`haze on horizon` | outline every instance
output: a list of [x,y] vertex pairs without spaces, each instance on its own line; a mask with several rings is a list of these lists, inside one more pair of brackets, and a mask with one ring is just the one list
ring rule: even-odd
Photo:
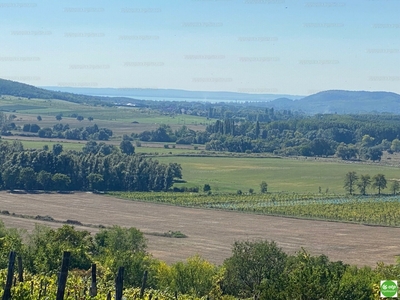
[[400,1],[392,0],[319,1],[259,0],[176,0],[169,2],[160,0],[111,2],[102,0],[70,1],[43,1],[29,2],[12,1],[0,3],[0,39],[2,47],[0,54],[0,78],[18,81],[37,86],[49,86],[174,89],[201,91],[225,91],[251,93],[308,95],[324,90],[337,89],[400,92],[400,23],[398,19]]

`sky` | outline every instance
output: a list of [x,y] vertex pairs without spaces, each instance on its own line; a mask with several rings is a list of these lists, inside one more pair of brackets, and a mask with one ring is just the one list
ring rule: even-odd
[[400,0],[388,0],[315,1],[293,0],[157,0],[137,1],[71,0],[16,1],[6,0],[0,4],[0,77],[37,86],[137,88],[152,88],[179,89],[199,91],[229,91],[233,92],[308,95],[324,90],[335,89],[400,92]]

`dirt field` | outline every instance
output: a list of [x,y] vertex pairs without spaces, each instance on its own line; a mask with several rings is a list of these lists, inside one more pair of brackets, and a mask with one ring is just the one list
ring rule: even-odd
[[[52,194],[41,195],[35,194],[12,194],[0,192],[0,210],[7,210],[11,213],[30,215],[48,215],[57,220],[74,219],[86,224],[118,225],[137,228],[146,233],[150,253],[155,257],[171,263],[184,259],[197,253],[210,261],[219,264],[231,254],[231,245],[235,240],[256,239],[275,240],[287,253],[293,253],[303,247],[313,254],[327,254],[332,261],[341,260],[347,263],[373,266],[379,261],[394,263],[396,255],[400,254],[400,228],[376,227],[332,222],[312,221],[209,210],[185,208],[123,200],[89,193],[78,193],[70,195]],[[61,224],[0,215],[6,226],[32,229],[35,223],[40,223],[55,227],[61,226]],[[171,230],[180,231],[189,237],[181,239],[155,236],[148,233],[162,233]],[[75,227],[79,229],[85,229],[96,233],[96,228]]]

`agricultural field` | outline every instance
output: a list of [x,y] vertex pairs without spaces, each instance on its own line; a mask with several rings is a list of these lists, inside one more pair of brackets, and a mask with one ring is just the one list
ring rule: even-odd
[[[161,124],[166,124],[175,129],[185,125],[194,130],[204,130],[205,126],[213,122],[203,117],[188,115],[163,115],[153,110],[145,108],[125,107],[106,107],[85,105],[59,100],[26,99],[7,96],[2,96],[0,99],[0,111],[3,111],[7,114],[13,114],[17,117],[13,122],[17,125],[22,126],[27,123],[36,123],[42,127],[51,127],[58,123],[65,124],[69,124],[71,128],[93,125],[95,123],[100,127],[106,127],[114,131],[115,135],[122,137],[123,134],[139,133],[145,130],[151,130],[155,129]],[[74,118],[67,117],[73,114],[78,114],[85,118],[82,122]],[[57,114],[62,114],[63,118],[60,122],[55,119]],[[36,118],[39,114],[43,120],[39,122]],[[87,120],[88,116],[95,119],[91,122]]]
[[[21,141],[25,149],[42,149],[46,145],[51,149],[54,144],[61,144],[64,150],[72,150],[81,151],[87,141],[82,141],[61,139],[53,138],[49,139],[32,137],[10,136],[5,136],[1,138],[5,141],[12,141],[16,140]],[[168,148],[164,148],[166,143],[149,143],[142,143],[142,146],[138,147],[135,146],[135,153],[144,153],[150,155],[172,155],[195,154],[200,154],[204,146],[199,146],[196,151],[193,146],[189,145],[175,145],[169,144]],[[99,142],[103,142],[107,144],[111,144],[119,147],[120,141],[112,140],[110,141],[96,141]]]
[[21,141],[24,147],[24,149],[43,149],[43,147],[47,145],[51,150],[54,144],[60,144],[62,145],[64,150],[72,150],[81,151],[86,142],[70,141],[63,140],[49,139],[49,141],[45,141],[33,139],[28,140],[22,139],[21,140]]
[[[55,120],[55,114],[51,116],[48,116],[38,113],[34,115],[28,114],[17,113],[16,113],[12,113],[18,117],[12,121],[17,125],[22,127],[24,124],[31,123],[38,124],[41,128],[50,127],[50,128],[59,123],[64,125],[67,124],[72,128],[91,126],[96,123],[100,127],[105,127],[111,129],[114,133],[114,139],[121,140],[123,134],[139,133],[148,130],[154,130],[162,124],[169,124],[173,130],[177,129],[184,125],[194,130],[204,130],[205,126],[204,123],[197,123],[191,120],[188,124],[186,121],[180,121],[174,118],[159,115],[159,117],[153,116],[150,123],[148,119],[134,118],[138,121],[124,121],[119,119],[113,120],[97,119],[95,116],[93,121],[89,121],[86,115],[84,121],[79,121],[75,118],[65,117],[60,121]],[[37,121],[37,116],[41,115],[43,121]]]
[[[268,184],[268,191],[275,193],[280,192],[293,193],[312,193],[341,194],[345,192],[343,185],[345,174],[350,171],[354,171],[358,174],[368,174],[372,176],[379,173],[385,174],[387,180],[400,180],[400,173],[398,167],[375,164],[369,164],[352,162],[348,163],[335,160],[292,158],[276,158],[232,157],[162,157],[157,158],[161,163],[174,162],[181,164],[183,171],[183,178],[187,183],[178,183],[174,186],[198,186],[202,187],[205,183],[209,183],[213,192],[221,193],[225,192],[233,193],[239,190],[246,193],[251,188],[256,192],[260,192],[260,183],[265,180]],[[375,193],[372,189],[367,193]]]
[[109,194],[125,199],[129,199],[197,208],[215,209],[260,214],[323,220],[356,223],[360,223],[365,225],[400,226],[400,196],[396,195],[392,196],[352,196],[305,194],[294,194],[279,193],[275,194],[229,195],[225,194],[217,195],[208,195],[201,193],[192,193],[188,194],[176,193],[160,193],[156,194],[152,193],[113,192]]
[[[248,239],[253,240],[262,239],[273,240],[288,253],[294,253],[303,247],[312,254],[326,254],[333,261],[339,260],[360,266],[367,265],[373,266],[379,261],[394,263],[396,256],[400,254],[400,228],[385,227],[299,219],[205,209],[191,208],[119,199],[114,197],[84,193],[77,193],[68,195],[50,194],[13,194],[0,192],[1,210],[8,210],[11,215],[0,215],[6,226],[14,226],[31,230],[36,222],[56,227],[61,226],[61,223],[46,222],[28,218],[13,217],[12,213],[34,216],[50,216],[56,220],[76,220],[86,224],[110,226],[114,224],[129,227],[135,227],[144,232],[148,241],[149,251],[155,257],[170,263],[183,260],[197,253],[211,262],[218,264],[231,255],[231,247],[234,241]],[[177,238],[163,237],[158,234],[170,231],[181,231],[188,238]],[[81,226],[91,232],[97,232],[98,228]]]

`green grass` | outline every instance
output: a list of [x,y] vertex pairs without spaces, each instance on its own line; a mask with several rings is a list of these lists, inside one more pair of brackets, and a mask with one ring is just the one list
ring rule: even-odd
[[246,193],[251,187],[257,193],[260,188],[259,186],[262,181],[268,182],[268,191],[275,192],[318,193],[320,186],[323,193],[328,189],[328,193],[344,194],[343,185],[345,174],[350,171],[356,171],[359,175],[364,174],[374,175],[380,173],[384,174],[387,180],[394,179],[400,179],[400,174],[398,168],[371,164],[362,164],[360,163],[350,164],[339,162],[329,162],[310,159],[305,160],[270,158],[250,158],[210,157],[161,157],[157,159],[164,163],[171,162],[176,162],[182,164],[183,174],[183,178],[188,183],[180,184],[176,184],[176,186],[197,186],[202,187],[205,183],[209,183],[213,191],[222,192],[234,192],[240,189]]
[[155,143],[151,146],[146,146],[136,147],[135,145],[135,152],[138,153],[145,153],[151,155],[152,155],[156,153],[162,155],[172,155],[193,154],[198,154],[202,151],[200,150],[194,150],[193,146],[189,146],[188,148],[180,148],[179,145],[176,145],[176,148],[172,148],[173,144],[169,144],[169,148],[165,148],[163,147],[164,143]]
[[35,141],[21,140],[22,143],[24,147],[24,149],[43,149],[43,146],[48,145],[49,149],[53,149],[52,148],[54,144],[60,144],[62,145],[64,150],[72,150],[81,151],[86,142],[81,141],[80,143],[76,142],[62,142],[42,141]]
[[212,122],[203,117],[188,115],[178,115],[174,116],[164,115],[150,109],[145,108],[123,107],[106,107],[85,105],[59,100],[53,100],[31,99],[7,96],[0,96],[0,109],[3,107],[8,110],[17,110],[12,114],[32,114],[36,116],[39,114],[43,116],[51,116],[53,117],[61,112],[65,117],[75,113],[81,115],[86,118],[90,116],[96,120],[109,121],[118,121],[118,123],[130,123],[134,121],[139,122],[139,124],[155,125],[156,124],[165,124],[177,126],[188,125],[198,126],[210,124]]
[[26,105],[22,105],[16,104],[14,105],[4,105],[0,106],[0,111],[5,111],[10,112],[18,110],[19,111],[28,111],[34,109],[39,109],[44,108],[40,106]]

